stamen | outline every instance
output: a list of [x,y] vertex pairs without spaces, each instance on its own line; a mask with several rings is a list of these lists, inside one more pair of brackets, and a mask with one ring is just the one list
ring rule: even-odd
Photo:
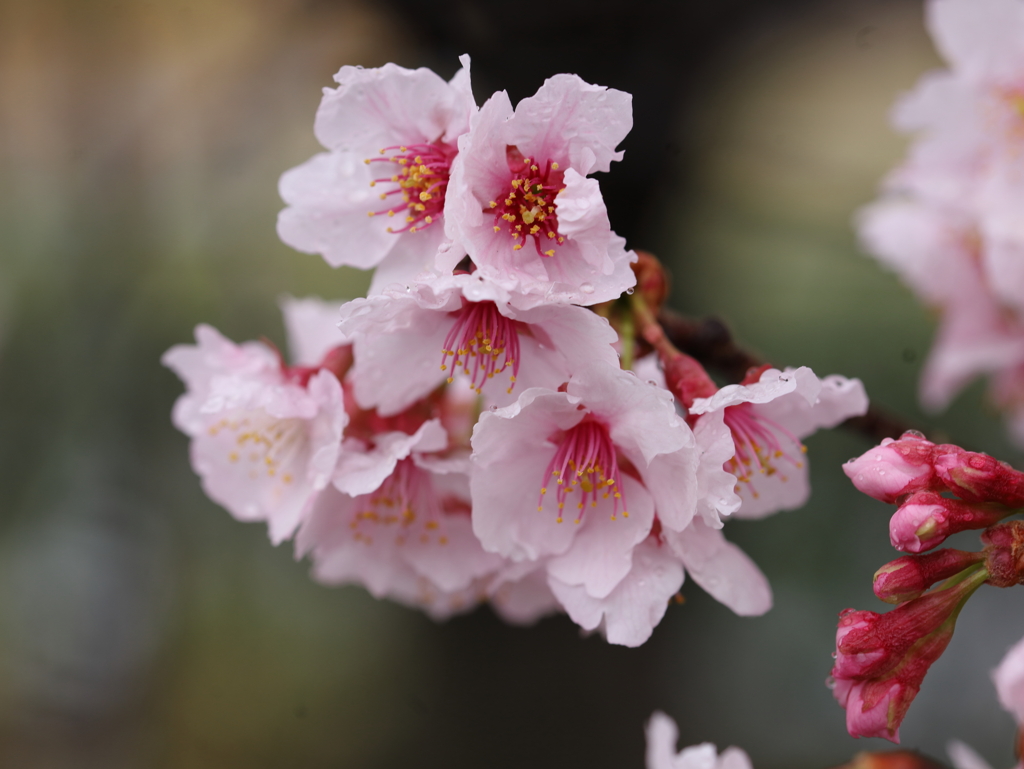
[[353,539],[371,546],[374,536],[383,537],[393,535],[396,546],[403,546],[410,542],[447,544],[442,509],[429,473],[416,466],[412,459],[407,458],[398,462],[393,472],[376,491],[356,497],[353,501],[353,514],[349,526],[353,533]]
[[401,195],[403,202],[388,209],[368,212],[369,216],[384,214],[394,216],[396,212],[406,211],[406,225],[399,229],[387,228],[391,233],[416,232],[425,229],[441,219],[454,150],[440,144],[417,144],[413,145],[387,147],[380,150],[381,157],[366,159],[366,163],[391,163],[399,166],[399,172],[389,177],[376,178],[370,182],[370,186],[381,184],[397,184],[396,188],[380,195],[382,200],[392,195]]
[[[775,421],[753,410],[751,404],[743,403],[725,408],[724,421],[731,431],[735,447],[735,454],[725,465],[725,469],[736,476],[741,483],[751,483],[751,492],[757,497],[752,481],[756,475],[772,476],[780,471],[780,459],[798,470],[804,466],[798,454],[807,450],[797,437]],[[779,475],[781,480],[786,481],[786,476]]]
[[[580,524],[589,501],[591,508],[596,507],[599,499],[608,499],[610,494],[605,490],[612,486],[621,489],[621,480],[616,451],[605,426],[598,422],[586,419],[563,434],[557,449],[545,472],[545,479],[553,477],[557,478],[556,494],[558,513],[557,523],[562,523],[561,511],[564,509],[568,496],[578,489],[580,494],[576,507],[579,512],[574,522]],[[624,518],[628,516],[621,493],[615,492],[612,498],[612,520],[616,519],[621,505]],[[537,509],[542,510],[547,489],[546,485],[542,486]]]
[[[507,229],[514,241],[513,250],[518,251],[522,249],[527,237],[532,237],[538,256],[545,258],[553,257],[556,252],[552,247],[542,251],[541,238],[557,239],[556,244],[561,245],[565,239],[557,235],[558,225],[555,198],[563,188],[563,173],[559,171],[559,164],[549,160],[543,167],[535,158],[522,156],[516,147],[510,146],[507,150],[507,159],[513,177],[506,195],[491,201],[485,212],[492,211],[495,218],[494,232],[499,232],[503,229],[502,222],[507,222]],[[544,222],[543,228],[536,222]],[[521,234],[524,240],[519,240]]]
[[447,370],[451,365],[451,375],[447,380],[450,384],[454,379],[454,374],[461,365],[464,375],[470,377],[472,387],[479,393],[486,381],[503,372],[507,369],[511,369],[509,393],[515,383],[519,368],[519,333],[517,322],[503,316],[498,310],[493,301],[478,302],[464,302],[462,309],[458,311],[453,325],[445,339],[442,350],[441,370]]

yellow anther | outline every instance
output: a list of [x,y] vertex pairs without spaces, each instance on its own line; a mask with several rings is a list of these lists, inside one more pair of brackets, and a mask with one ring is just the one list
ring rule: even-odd
[[537,171],[538,169],[539,168],[535,165],[531,165],[531,170],[533,171]]
[[556,518],[556,523],[560,524],[563,522],[563,518],[560,516]]
[[497,202],[492,200],[489,204],[491,208],[493,208],[497,207]]
[[558,170],[559,166],[560,165],[556,162],[552,162],[551,165],[551,169],[554,170]]
[[522,246],[522,244],[516,244],[512,249],[516,251],[521,250]]
[[426,216],[425,218],[425,222],[428,224],[430,224],[433,222],[433,218],[430,216]]
[[367,213],[369,217],[373,217],[375,214],[375,212],[371,211]]
[[500,232],[500,226],[495,225],[493,228],[494,232]]
[[624,518],[628,518],[629,517],[629,513],[628,512],[624,510],[623,512],[623,516]]
[[545,255],[551,257],[549,256],[554,256],[555,252],[553,249],[544,252]]

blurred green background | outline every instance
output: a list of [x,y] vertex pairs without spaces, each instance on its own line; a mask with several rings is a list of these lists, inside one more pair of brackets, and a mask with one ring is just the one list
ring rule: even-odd
[[[935,320],[897,280],[859,252],[849,221],[905,149],[885,118],[892,100],[938,61],[923,29],[921,4],[912,0],[639,2],[561,0],[542,7],[402,0],[0,0],[0,584],[0,765],[7,767],[162,767],[188,769],[303,767],[642,767],[644,721],[659,708],[679,721],[682,745],[707,740],[744,746],[759,769],[825,768],[886,743],[849,739],[841,711],[825,687],[837,613],[848,606],[881,610],[870,588],[872,572],[894,556],[887,539],[887,508],[854,492],[838,465],[869,447],[859,436],[835,432],[809,440],[814,494],[806,509],[725,529],[762,567],[776,591],[776,609],[761,619],[739,619],[691,585],[642,649],[613,648],[557,616],[528,629],[504,626],[485,608],[443,624],[351,589],[314,585],[286,545],[274,549],[260,526],[241,525],[203,496],[168,412],[182,385],[158,364],[160,353],[206,321],[237,341],[265,335],[283,345],[277,299],[283,294],[338,299],[362,294],[368,278],[289,250],[275,237],[278,175],[317,151],[311,124],[321,91],[341,64],[431,66],[450,77],[462,51],[473,55],[477,99],[506,86],[515,99],[532,93],[545,75],[564,70],[635,93],[636,123],[622,166],[602,178],[614,226],[636,247],[655,251],[672,266],[676,309],[724,317],[742,342],[777,363],[861,377],[874,401],[931,430],[1020,464],[976,384],[943,416],[920,413],[915,386]],[[998,707],[988,673],[1024,630],[1021,596],[989,589],[969,603],[950,649],[930,674],[903,727],[904,743],[940,756],[950,736],[968,740],[997,766],[1010,766],[1013,720]]]

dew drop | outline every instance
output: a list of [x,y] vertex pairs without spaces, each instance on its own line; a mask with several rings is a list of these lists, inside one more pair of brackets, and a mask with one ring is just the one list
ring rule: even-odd
[[589,283],[583,283],[580,287],[581,292],[585,294],[592,294],[595,290],[593,285]]
[[628,295],[633,295],[634,291],[634,288],[630,287],[632,288],[627,288],[625,293]]

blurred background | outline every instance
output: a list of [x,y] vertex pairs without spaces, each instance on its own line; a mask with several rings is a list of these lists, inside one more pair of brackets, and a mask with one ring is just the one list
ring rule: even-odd
[[[442,624],[354,589],[314,585],[287,546],[272,548],[262,526],[240,524],[203,496],[168,412],[182,385],[158,363],[160,354],[206,321],[238,341],[265,336],[284,344],[277,300],[282,294],[340,299],[363,293],[368,277],[289,250],[275,236],[277,177],[318,150],[311,128],[321,89],[342,64],[428,66],[450,77],[462,52],[471,53],[477,100],[505,87],[515,101],[532,93],[548,75],[563,71],[634,93],[635,124],[622,162],[601,180],[615,230],[672,265],[676,309],[726,318],[741,342],[777,363],[860,377],[875,402],[961,443],[1021,464],[976,385],[941,417],[919,412],[914,389],[935,321],[896,280],[859,252],[849,222],[905,148],[885,117],[894,98],[939,61],[923,29],[919,0],[553,0],[534,6],[453,0],[0,0],[0,766],[23,768],[384,768],[643,767],[643,723],[658,708],[678,721],[683,745],[707,740],[744,746],[758,769],[821,769],[887,744],[848,738],[842,712],[826,688],[837,612],[849,606],[882,610],[871,591],[872,572],[894,556],[887,539],[887,507],[854,493],[839,464],[869,447],[860,436],[835,432],[809,440],[814,494],[806,509],[726,528],[771,578],[777,606],[764,618],[740,620],[689,583],[647,645],[633,651],[585,637],[563,616],[526,629],[505,626],[485,608]],[[1013,722],[997,705],[988,673],[1024,631],[1021,594],[988,589],[970,601],[949,650],[935,666],[902,729],[904,743],[941,757],[950,736],[968,740],[997,767],[1012,765]]]

